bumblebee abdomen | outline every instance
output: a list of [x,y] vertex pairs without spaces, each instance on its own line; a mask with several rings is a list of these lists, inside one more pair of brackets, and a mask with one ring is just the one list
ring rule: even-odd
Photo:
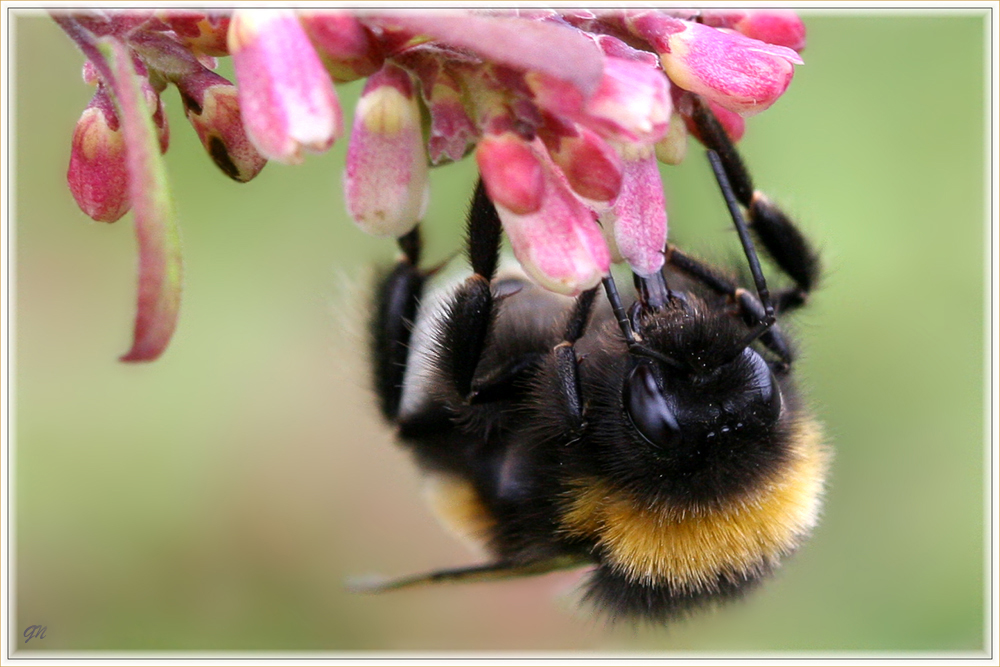
[[790,455],[785,465],[746,494],[711,506],[680,507],[672,505],[651,506],[597,478],[577,480],[562,515],[562,529],[571,536],[590,541],[601,565],[591,582],[590,599],[623,615],[668,615],[704,601],[732,596],[774,569],[783,557],[793,552],[817,523],[829,457],[817,422],[803,416],[791,425]]

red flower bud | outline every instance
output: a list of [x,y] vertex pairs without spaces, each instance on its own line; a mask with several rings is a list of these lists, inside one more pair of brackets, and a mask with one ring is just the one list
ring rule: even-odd
[[94,220],[105,222],[114,222],[123,216],[130,208],[128,189],[128,175],[124,137],[113,105],[103,86],[99,86],[94,96],[77,123],[73,137],[70,161],[67,177],[70,190],[81,209]]

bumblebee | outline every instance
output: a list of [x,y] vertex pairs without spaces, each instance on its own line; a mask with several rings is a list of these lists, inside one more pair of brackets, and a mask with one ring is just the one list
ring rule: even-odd
[[[584,597],[613,617],[661,622],[704,604],[738,596],[773,570],[810,532],[817,520],[829,458],[819,426],[798,397],[792,372],[793,347],[777,320],[804,305],[819,276],[818,256],[791,220],[754,187],[742,160],[707,105],[698,102],[694,120],[748,260],[753,287],[745,288],[722,272],[667,244],[663,271],[648,277],[634,276],[634,292],[623,296],[610,275],[603,280],[604,301],[593,288],[574,299],[549,293],[523,277],[498,274],[501,222],[480,181],[468,214],[468,252],[473,274],[449,291],[424,293],[431,272],[420,269],[421,240],[416,230],[398,240],[404,258],[379,282],[372,324],[372,374],[381,409],[425,474],[432,506],[447,525],[483,546],[493,558],[484,564],[363,585],[364,590],[381,591],[442,581],[478,581],[540,574],[566,568],[591,566]],[[769,293],[755,248],[755,241],[788,278],[791,286]]]

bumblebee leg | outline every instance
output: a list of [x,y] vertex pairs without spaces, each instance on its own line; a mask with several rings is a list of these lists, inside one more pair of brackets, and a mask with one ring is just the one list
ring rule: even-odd
[[820,271],[818,255],[792,221],[762,193],[754,188],[751,178],[739,154],[715,116],[702,100],[696,99],[693,118],[702,140],[709,149],[715,152],[736,199],[749,213],[749,226],[767,253],[784,273],[795,281],[796,287],[776,294],[774,300],[777,310],[790,310],[804,304],[806,298],[817,282]]
[[[706,265],[682,252],[672,245],[668,243],[665,254],[667,263],[677,268],[719,294],[728,296],[736,303],[745,322],[749,327],[767,316],[762,304],[752,293],[716,273]],[[793,360],[793,353],[776,323],[760,336],[760,342],[777,355],[787,367]],[[777,312],[781,312],[781,296],[784,292],[779,292],[778,307]]]
[[578,367],[579,361],[575,352],[574,345],[579,338],[583,336],[591,312],[597,289],[596,287],[582,293],[577,299],[567,323],[563,341],[554,348],[553,353],[555,357],[557,378],[576,431],[582,431],[584,424],[584,409],[580,388]]
[[468,246],[470,261],[474,272],[457,291],[443,320],[441,363],[454,388],[463,400],[468,400],[472,390],[472,381],[488,337],[494,317],[494,301],[491,290],[491,281],[498,265],[501,229],[499,217],[480,180],[477,184],[468,215]]
[[524,381],[536,372],[543,359],[543,355],[539,353],[521,355],[511,360],[491,374],[477,376],[473,382],[468,397],[470,405],[477,405],[511,398],[517,391],[517,385]]
[[572,556],[566,555],[547,560],[523,564],[517,564],[504,561],[462,568],[449,569],[391,579],[385,579],[381,577],[351,580],[347,584],[349,591],[359,593],[378,593],[425,585],[450,582],[459,583],[475,583],[542,575],[555,571],[581,567],[592,562],[581,556]]
[[397,240],[404,256],[391,272],[381,280],[376,291],[377,301],[374,316],[371,321],[371,335],[374,384],[378,395],[382,413],[386,419],[394,422],[397,418],[409,348],[410,335],[419,304],[427,274],[418,269],[421,247],[420,233],[418,227]]

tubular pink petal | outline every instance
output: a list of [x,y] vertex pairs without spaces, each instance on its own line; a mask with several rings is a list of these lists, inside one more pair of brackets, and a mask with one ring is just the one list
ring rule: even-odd
[[746,122],[742,116],[721,106],[709,100],[708,104],[710,108],[723,127],[729,137],[734,143],[740,141],[745,132]]
[[544,162],[545,188],[541,207],[533,213],[519,215],[500,204],[494,202],[516,258],[534,280],[551,291],[568,295],[575,295],[598,284],[607,273],[610,265],[610,254],[594,215],[568,188],[562,176],[551,162]]
[[506,132],[499,135],[487,135],[480,141],[476,151],[476,160],[490,199],[518,215],[524,215],[537,211],[541,205],[545,185],[542,164],[536,151],[531,144],[512,132]]
[[737,23],[734,27],[742,34],[748,37],[776,45],[788,47],[798,52],[802,51],[806,45],[806,31],[804,23],[795,13],[790,11],[770,10],[766,11],[751,11],[746,19]]
[[265,158],[287,163],[301,163],[303,150],[318,152],[326,151],[342,133],[342,113],[329,77],[294,13],[283,10],[235,10],[230,24],[228,46],[232,55],[238,85],[240,106],[248,136]]
[[667,218],[662,184],[656,158],[652,154],[633,160],[625,159],[621,193],[612,207],[611,214],[601,219],[613,222],[613,235],[618,252],[637,274],[647,276],[660,270],[664,262],[664,249],[667,237]]
[[137,312],[131,349],[120,359],[127,362],[150,361],[160,356],[168,344],[176,326],[180,300],[182,266],[180,252],[180,239],[156,132],[141,88],[140,77],[134,70],[127,48],[118,40],[104,39],[97,46],[106,59],[114,78],[114,89],[126,145],[130,198],[133,204],[139,252],[139,283]]
[[796,52],[786,47],[772,45],[737,34],[690,22],[685,22],[685,29],[667,36],[668,51],[661,52],[661,61],[665,70],[673,82],[682,88],[699,94],[729,110],[745,116],[760,112],[773,104],[788,87],[794,73],[794,64],[803,62]]
[[767,43],[735,33],[665,16],[656,12],[641,12],[628,16],[626,23],[633,34],[644,39],[659,53],[663,68],[672,81],[682,88],[700,94],[730,110],[745,116],[763,111],[778,99],[791,82],[795,64],[803,61],[792,49]]
[[366,232],[380,236],[397,237],[409,232],[423,215],[427,194],[427,159],[422,137],[420,108],[413,85],[407,73],[396,65],[386,64],[379,72],[369,78],[356,109],[354,122],[347,153],[344,183],[348,209],[355,222]]
[[128,174],[124,136],[112,104],[103,87],[99,86],[92,99],[78,121],[74,132],[67,178],[70,190],[81,210],[96,221],[114,222],[122,217],[130,208],[128,189]]

